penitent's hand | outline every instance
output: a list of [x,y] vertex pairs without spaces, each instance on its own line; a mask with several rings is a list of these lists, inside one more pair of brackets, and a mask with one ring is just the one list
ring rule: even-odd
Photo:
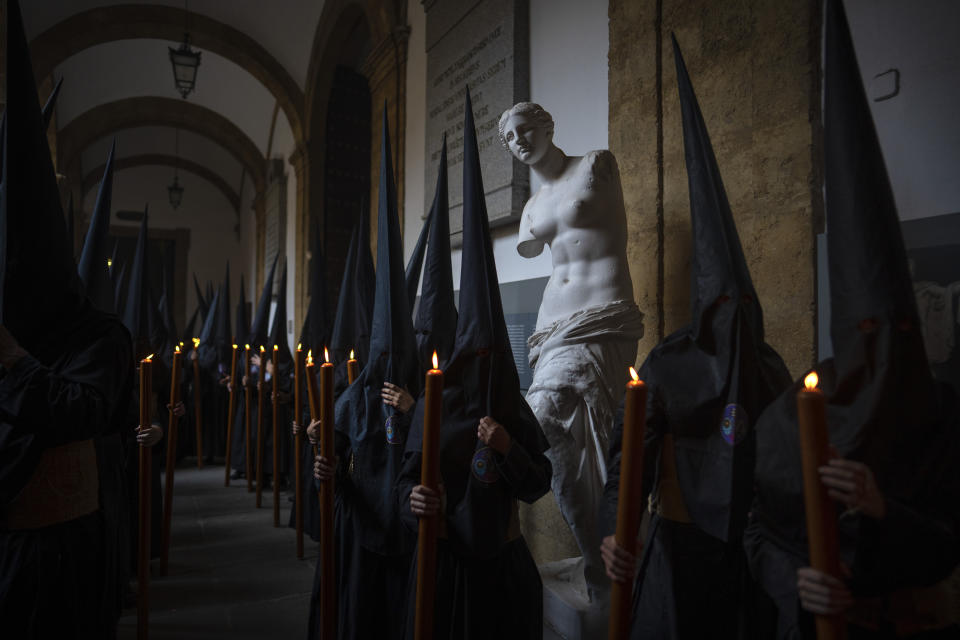
[[873,473],[868,466],[860,462],[842,458],[832,449],[830,459],[827,464],[818,468],[822,484],[828,489],[828,496],[844,504],[849,510],[858,511],[871,518],[882,519],[886,513],[885,500],[876,483]]
[[414,406],[414,399],[406,389],[385,381],[381,393],[384,404],[392,406],[402,413],[406,413]]
[[292,435],[295,437],[305,433],[305,428],[301,425],[296,422],[292,422]]
[[410,504],[412,513],[418,517],[427,517],[435,515],[440,512],[443,493],[443,485],[441,484],[438,492],[423,485],[418,485],[413,488],[410,495]]
[[835,577],[809,567],[804,567],[797,570],[797,590],[801,605],[804,610],[817,615],[833,615],[842,613],[853,606],[853,596],[843,581]]
[[7,369],[13,368],[20,359],[28,353],[19,345],[14,337],[9,332],[4,325],[0,324],[0,364]]
[[175,417],[179,418],[185,415],[186,411],[184,403],[182,401],[178,401],[176,405],[172,406],[168,403],[166,406],[168,410],[172,412]]
[[307,429],[307,434],[309,441],[311,445],[315,445],[319,444],[319,436],[320,438],[319,429],[321,424],[320,420],[311,420],[311,422]]
[[163,429],[158,425],[154,424],[146,427],[138,427],[136,437],[139,445],[146,447],[151,447],[159,443],[163,436]]
[[317,455],[315,459],[314,464],[314,478],[322,482],[331,481],[334,477],[337,465],[335,459],[332,464],[325,457]]
[[504,427],[489,416],[484,416],[479,422],[477,435],[479,439],[502,455],[506,455],[510,448],[512,441],[510,436]]
[[613,534],[604,538],[601,545],[601,555],[605,565],[607,575],[612,581],[624,584],[631,584],[635,577],[637,569],[636,559],[639,552],[639,548],[636,555],[618,545]]

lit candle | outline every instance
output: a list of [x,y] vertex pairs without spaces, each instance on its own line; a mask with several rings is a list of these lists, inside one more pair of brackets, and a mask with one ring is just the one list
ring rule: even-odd
[[[151,449],[141,443],[139,448],[138,507],[138,636],[146,638],[148,627],[149,608],[150,550],[151,481]],[[140,361],[139,432],[151,427],[152,385],[152,354]]]
[[354,351],[352,348],[347,363],[347,368],[348,384],[352,384],[356,378],[359,372],[359,368],[358,363],[354,356]]
[[252,391],[249,384],[252,374],[252,368],[250,348],[250,344],[245,344],[245,369],[244,400],[245,404],[244,413],[244,418],[245,438],[244,442],[245,464],[245,471],[247,487],[248,492],[253,491],[253,466],[251,454],[251,438],[252,418],[251,414],[252,396]]
[[278,345],[274,344],[272,358],[273,369],[272,378],[272,416],[273,474],[272,482],[273,494],[273,517],[274,527],[280,526],[279,459],[279,406],[279,388]]
[[[436,544],[439,521],[438,515],[419,518],[417,583],[416,592],[415,640],[431,640],[433,636],[433,618],[436,581]],[[437,354],[434,350],[432,361],[434,367],[425,374],[425,399],[422,448],[421,473],[421,484],[435,491],[439,490],[440,475],[438,453],[442,414],[443,372],[439,369]]]
[[[322,483],[320,494],[321,532],[320,548],[321,552],[321,566],[325,569],[321,575],[321,622],[324,632],[321,637],[332,640],[335,636],[336,602],[334,559],[334,480]],[[334,404],[333,395],[334,365],[330,362],[328,349],[324,347],[325,362],[320,367],[319,385],[320,397],[320,455],[331,463],[335,460],[334,443]]]
[[203,468],[202,417],[201,395],[200,382],[199,355],[198,349],[200,344],[200,339],[195,337],[193,340],[195,357],[193,361],[194,380],[193,383],[195,418],[196,451],[198,468]]
[[[826,420],[826,403],[824,394],[817,388],[818,376],[814,371],[804,378],[804,388],[799,390],[796,397],[804,492],[804,496],[810,563],[813,568],[841,579],[837,533],[837,519],[835,506],[820,478],[818,468],[829,461],[829,444]],[[846,637],[846,625],[843,615],[827,616],[817,615],[815,619],[817,638],[821,640],[835,640]]]
[[238,356],[238,344],[232,344],[231,365],[229,381],[230,386],[228,403],[228,410],[227,433],[225,449],[225,486],[229,486],[231,469],[232,447],[232,437],[235,414],[236,367]]
[[[303,558],[304,554],[303,531],[303,496],[301,479],[303,470],[301,453],[303,444],[302,429],[302,424],[301,429],[296,432],[294,452],[295,474],[295,514],[296,536],[296,548],[297,558]],[[294,423],[302,423],[301,371],[302,345],[298,344],[295,352],[294,371]]]
[[256,497],[255,504],[257,508],[260,508],[262,503],[263,465],[262,457],[263,451],[263,406],[264,402],[266,365],[265,349],[263,345],[260,345],[259,372],[259,383],[257,389],[257,432],[256,455]]
[[[618,545],[632,553],[636,549],[641,517],[641,509],[643,452],[647,390],[634,368],[630,367],[629,372],[632,379],[626,383],[625,406],[620,467],[620,480],[615,538]],[[632,614],[633,580],[626,583],[612,582],[608,639],[621,640],[628,638]]]
[[168,419],[167,442],[164,487],[162,543],[161,558],[159,572],[161,576],[167,575],[169,551],[173,491],[175,467],[178,417],[173,413],[180,400],[179,383],[182,354],[179,346],[175,346],[172,362],[170,398],[170,407]]

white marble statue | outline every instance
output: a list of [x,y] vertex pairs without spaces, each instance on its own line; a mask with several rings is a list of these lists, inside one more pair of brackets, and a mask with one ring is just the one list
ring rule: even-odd
[[633,288],[626,255],[627,227],[620,178],[615,156],[607,150],[592,151],[581,157],[566,156],[553,142],[554,123],[549,113],[535,103],[519,103],[500,116],[499,130],[502,143],[518,159],[529,166],[543,184],[525,205],[520,224],[517,251],[525,258],[537,257],[548,244],[552,255],[552,271],[539,311],[536,331],[529,339],[531,367],[535,370],[527,398],[550,443],[549,455],[554,472],[552,487],[563,516],[570,527],[582,552],[587,596],[591,601],[603,596],[609,584],[600,555],[601,537],[597,515],[606,478],[606,456],[615,412],[623,396],[629,366],[634,364],[638,340],[643,335],[642,315],[633,300]]

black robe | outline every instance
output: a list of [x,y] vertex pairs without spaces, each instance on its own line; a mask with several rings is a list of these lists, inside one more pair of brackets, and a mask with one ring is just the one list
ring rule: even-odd
[[[0,520],[33,473],[44,449],[93,437],[99,450],[102,438],[116,434],[122,425],[133,380],[130,336],[116,318],[88,310],[83,320],[33,354],[20,360],[11,370],[0,372]],[[64,523],[35,530],[9,531],[0,524],[0,624],[5,638],[112,637],[119,613],[118,546],[118,514],[117,455],[98,455],[101,503],[99,511]]]
[[[463,356],[446,370],[439,452],[441,479],[444,485],[446,510],[441,530],[447,530],[438,542],[435,614],[435,637],[439,639],[543,638],[542,582],[517,521],[517,499],[531,503],[549,492],[552,466],[543,453],[548,447],[534,415],[519,393],[515,375],[490,375],[490,360],[508,355],[481,357]],[[410,509],[409,494],[420,481],[424,396],[417,403],[397,489],[403,523],[412,531],[417,531],[418,521]],[[512,445],[504,457],[477,439],[477,426],[484,415],[490,415],[511,434]],[[408,612],[405,637],[413,638],[416,568],[415,556],[408,580]]]

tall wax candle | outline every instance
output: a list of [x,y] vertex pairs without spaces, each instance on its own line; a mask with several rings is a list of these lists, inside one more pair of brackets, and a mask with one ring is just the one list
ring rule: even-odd
[[[617,515],[615,538],[619,546],[632,552],[636,549],[642,510],[640,502],[642,494],[643,454],[647,392],[646,386],[633,368],[629,368],[631,380],[627,382],[625,393],[625,405]],[[624,640],[629,636],[632,613],[633,579],[626,583],[612,582],[611,593],[608,636],[609,640]]]
[[[303,471],[302,466],[303,428],[301,424],[301,429],[297,430],[295,437],[294,452],[295,476],[295,515],[296,537],[296,550],[297,558],[303,558],[304,554],[303,519],[303,488],[301,480]],[[294,367],[294,422],[300,424],[302,419],[301,379],[302,355],[302,345],[298,344],[295,352]]]
[[251,454],[252,436],[251,429],[252,417],[251,413],[252,399],[252,391],[250,384],[252,373],[250,345],[245,343],[245,360],[244,409],[244,427],[245,431],[244,438],[245,470],[247,488],[248,492],[253,491],[253,463]]
[[[829,443],[826,419],[826,403],[824,394],[817,388],[818,376],[814,371],[804,379],[804,387],[798,391],[796,398],[804,491],[804,499],[810,560],[812,568],[841,579],[838,542],[836,507],[820,478],[818,468],[829,461]],[[838,640],[846,637],[846,624],[843,615],[830,616],[816,615],[815,622],[818,640]]]
[[272,422],[273,466],[273,476],[272,480],[273,496],[273,519],[274,527],[280,527],[280,511],[279,472],[280,468],[279,463],[280,438],[279,427],[279,386],[278,345],[274,344],[273,348],[272,359],[273,370],[272,379]]
[[232,438],[234,425],[235,411],[236,370],[238,355],[238,344],[232,344],[231,364],[229,382],[230,386],[228,402],[228,410],[227,433],[225,448],[225,486],[229,486],[231,469],[232,447]]
[[180,401],[180,375],[182,356],[179,346],[175,346],[175,351],[173,355],[171,372],[170,407],[168,421],[166,460],[165,464],[162,541],[159,572],[161,576],[166,576],[168,567],[173,492],[175,471],[178,419],[174,412],[177,405]]
[[[436,543],[440,518],[445,517],[442,513],[435,516],[419,518],[415,622],[415,640],[431,640],[434,636],[434,603],[436,588]],[[439,462],[439,439],[442,415],[443,373],[439,368],[437,354],[433,352],[433,368],[426,373],[425,382],[425,399],[420,484],[438,492],[440,483]]]
[[195,359],[193,361],[193,366],[194,378],[193,383],[195,418],[195,428],[196,446],[197,464],[198,468],[203,468],[203,446],[202,423],[201,381],[200,377],[199,358],[199,350],[200,340],[197,338],[193,338]]

